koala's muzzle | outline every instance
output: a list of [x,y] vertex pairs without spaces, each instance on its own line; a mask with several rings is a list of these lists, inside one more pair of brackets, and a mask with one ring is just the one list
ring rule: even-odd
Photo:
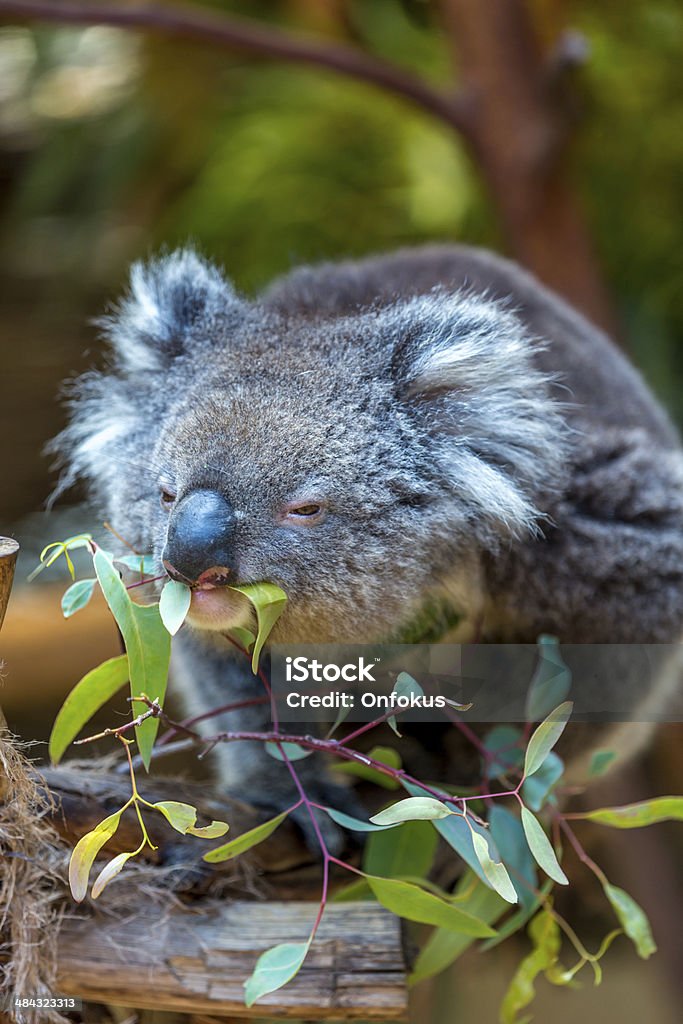
[[234,510],[226,498],[216,492],[208,490],[195,490],[182,497],[171,512],[167,533],[167,540],[162,556],[164,566],[171,577],[185,583],[215,585],[226,583],[234,562],[234,540],[236,521]]

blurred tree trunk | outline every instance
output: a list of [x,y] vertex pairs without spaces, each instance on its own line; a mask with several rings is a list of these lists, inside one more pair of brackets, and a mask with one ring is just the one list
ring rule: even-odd
[[[468,142],[478,167],[486,181],[511,251],[523,264],[610,333],[615,333],[614,317],[580,205],[568,173],[568,145],[571,121],[565,88],[567,72],[579,56],[576,36],[561,37],[554,53],[544,55],[538,36],[547,34],[540,24],[537,31],[525,0],[442,0],[441,6],[457,67],[460,89],[469,104]],[[547,12],[553,22],[556,11]]]

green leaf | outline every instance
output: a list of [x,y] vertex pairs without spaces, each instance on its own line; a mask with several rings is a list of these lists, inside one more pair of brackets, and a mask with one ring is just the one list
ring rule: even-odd
[[477,832],[472,832],[472,838],[475,854],[490,885],[503,899],[510,903],[518,903],[518,898],[516,890],[502,861],[496,861],[490,856],[488,838]]
[[[472,836],[473,832],[484,832],[485,830],[475,822],[465,818],[463,814],[457,812],[445,818],[435,820],[433,826],[444,839],[475,872],[486,885],[490,884],[475,853]],[[421,796],[426,792],[418,785],[404,781],[403,786],[412,795]],[[495,857],[497,851],[491,851]]]
[[72,852],[69,865],[69,883],[74,900],[81,902],[86,896],[90,871],[96,857],[100,850],[116,832],[123,812],[120,810],[101,821],[96,827],[81,838]]
[[571,672],[562,659],[558,638],[548,635],[543,635],[538,638],[538,662],[528,690],[526,704],[526,720],[530,722],[539,721],[565,700],[571,690]]
[[573,707],[572,702],[566,702],[558,707],[536,728],[529,741],[525,755],[524,772],[526,776],[534,774],[540,767],[550,751],[554,747],[562,733],[571,714]]
[[561,946],[561,938],[558,925],[550,913],[543,909],[532,921],[529,928],[529,933],[534,946],[533,951],[523,959],[514,976],[501,1005],[500,1016],[500,1024],[522,1024],[517,1013],[532,1002],[535,995],[535,980],[539,973],[549,970],[557,963]]
[[92,595],[97,580],[93,578],[88,578],[77,581],[71,584],[62,597],[61,604],[63,614],[65,618],[68,618],[87,605]]
[[538,891],[540,895],[534,897],[533,902],[528,905],[523,905],[499,927],[497,936],[481,944],[480,952],[485,952],[504,941],[525,925],[541,905],[542,901],[552,890],[554,884],[551,879],[546,878]]
[[332,902],[352,902],[358,900],[368,900],[373,898],[372,893],[366,879],[361,877],[341,889],[335,891],[332,897]]
[[[333,763],[331,767],[334,771],[360,778],[372,782],[389,790],[400,789],[400,782],[393,777],[385,775],[371,766],[357,761]],[[398,771],[403,766],[400,754],[392,748],[378,746],[369,750],[368,757]]]
[[559,864],[554,850],[542,826],[535,816],[524,806],[521,811],[522,826],[530,849],[536,861],[549,877],[560,884],[567,885],[568,880]]
[[[97,577],[105,597],[122,634],[129,660],[131,695],[134,699],[144,694],[150,699],[163,703],[167,684],[170,655],[170,636],[161,620],[158,605],[142,606],[133,603],[108,554],[98,547],[93,560]],[[153,746],[159,725],[159,719],[151,716],[136,728],[136,738],[143,763],[148,770]]]
[[174,829],[184,835],[189,829],[193,828],[196,822],[197,810],[194,806],[186,803],[174,801],[160,801],[153,804],[153,807],[159,811],[168,821]]
[[400,828],[388,826],[370,835],[364,849],[363,862],[363,869],[370,874],[394,878],[408,876],[427,877],[433,862],[438,842],[438,834],[428,821],[413,821],[404,823]]
[[[392,691],[399,696],[424,696],[424,691],[418,682],[406,672],[401,672],[397,677],[395,684]],[[392,716],[387,719],[387,723],[399,738],[401,734],[398,729],[395,716]]]
[[643,910],[627,892],[609,883],[605,883],[604,890],[606,895],[615,912],[618,919],[628,937],[632,940],[640,957],[647,960],[657,949],[648,919]]
[[259,958],[252,974],[245,984],[245,1005],[250,1008],[259,998],[284,986],[298,973],[308,952],[311,941],[303,943],[287,943],[278,945],[264,952]]
[[516,815],[495,803],[490,810],[489,819],[490,832],[503,861],[512,871],[511,877],[520,902],[524,906],[530,906],[535,900],[534,892],[537,887],[537,874],[534,861],[530,852],[520,820]]
[[323,808],[330,818],[343,827],[354,831],[367,832],[384,831],[394,826],[390,825],[380,825],[359,819],[333,808],[327,807]]
[[564,771],[564,763],[555,753],[551,751],[536,772],[526,778],[521,790],[524,803],[534,811],[539,812],[547,801],[552,790],[561,777]]
[[[27,579],[30,583],[45,569],[49,567],[60,557],[64,555],[72,580],[76,578],[72,561],[69,556],[69,550],[88,547],[93,538],[88,533],[68,538],[62,542],[54,542],[47,545],[41,553],[39,565],[30,573]],[[52,552],[48,557],[50,551]]]
[[431,797],[411,797],[400,800],[369,818],[374,825],[391,825],[414,820],[433,820],[445,817],[455,812],[442,802]]
[[486,735],[484,742],[485,749],[494,756],[490,761],[483,759],[482,767],[484,772],[491,778],[496,778],[521,769],[524,757],[524,753],[519,744],[522,737],[521,729],[508,725],[499,725],[490,730]]
[[213,839],[218,838],[226,834],[229,829],[228,823],[217,820],[212,820],[210,824],[202,827],[191,827],[187,829],[187,833],[205,839]]
[[[419,953],[409,980],[409,984],[415,984],[439,973],[454,962],[475,940],[473,936],[460,934],[444,928],[436,928],[431,934]],[[510,906],[495,891],[480,881],[472,871],[468,870],[458,884],[456,895],[459,909],[465,910],[491,927]]]
[[496,934],[486,923],[459,909],[449,902],[440,898],[412,883],[396,879],[388,879],[370,875],[364,875],[376,899],[387,909],[399,916],[406,919],[442,927],[458,932],[479,937],[488,937]]
[[589,770],[589,776],[592,778],[598,777],[604,774],[617,755],[615,751],[607,750],[599,750],[594,752],[591,758]]
[[114,857],[101,871],[93,884],[91,894],[92,900],[97,899],[106,886],[118,875],[129,859],[135,855],[135,851],[121,853]]
[[129,554],[131,555],[114,556],[113,561],[118,564],[121,564],[143,576],[154,576],[157,572],[157,564],[153,555],[141,555]]
[[228,632],[229,636],[237,642],[239,646],[249,653],[256,639],[255,634],[249,629],[242,627],[233,627]]
[[284,812],[249,830],[227,843],[208,852],[203,856],[203,860],[210,863],[216,863],[232,859],[262,842],[270,836],[286,818],[289,812]]
[[164,626],[172,636],[176,634],[185,620],[190,606],[192,594],[190,588],[183,583],[173,580],[169,580],[162,589],[159,602],[159,613]]
[[49,756],[54,764],[59,762],[68,746],[96,711],[110,699],[129,679],[128,659],[126,655],[121,655],[104,662],[86,674],[75,686],[65,700],[55,720],[49,740]]
[[581,818],[621,829],[638,828],[665,821],[674,820],[683,820],[683,797],[666,796],[625,806],[598,809],[580,815]]
[[265,750],[270,756],[279,761],[296,761],[310,756],[314,751],[306,749],[295,743],[287,742],[282,742],[278,744],[269,740],[264,745]]
[[241,593],[249,600],[255,609],[258,627],[257,637],[252,650],[252,672],[257,675],[260,654],[273,627],[283,611],[288,597],[281,588],[272,583],[263,582],[229,588]]

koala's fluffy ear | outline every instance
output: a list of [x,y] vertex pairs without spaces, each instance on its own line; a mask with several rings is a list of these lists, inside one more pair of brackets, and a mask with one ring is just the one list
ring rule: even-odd
[[534,365],[533,353],[538,343],[528,335],[519,318],[501,303],[473,293],[435,293],[399,304],[378,314],[393,351],[392,369],[398,398],[418,415],[433,439],[433,455],[455,495],[470,512],[473,526],[484,534],[519,535],[535,529],[544,512],[543,503],[561,477],[567,453],[569,432],[551,380]]
[[244,316],[246,305],[218,269],[190,249],[182,249],[145,263],[137,262],[131,269],[129,291],[112,313],[99,321],[114,350],[119,365],[124,371],[135,372],[162,369],[192,345],[205,343],[217,328],[237,325]]

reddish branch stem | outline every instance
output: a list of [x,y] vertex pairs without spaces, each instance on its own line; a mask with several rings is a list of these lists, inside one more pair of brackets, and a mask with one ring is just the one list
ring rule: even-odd
[[300,64],[324,68],[379,87],[410,101],[467,135],[469,130],[464,97],[449,95],[394,64],[351,47],[318,39],[312,36],[273,27],[251,20],[205,8],[180,5],[109,3],[96,4],[85,0],[0,0],[0,19],[16,19],[67,24],[103,24],[187,39],[194,39],[208,44]]

